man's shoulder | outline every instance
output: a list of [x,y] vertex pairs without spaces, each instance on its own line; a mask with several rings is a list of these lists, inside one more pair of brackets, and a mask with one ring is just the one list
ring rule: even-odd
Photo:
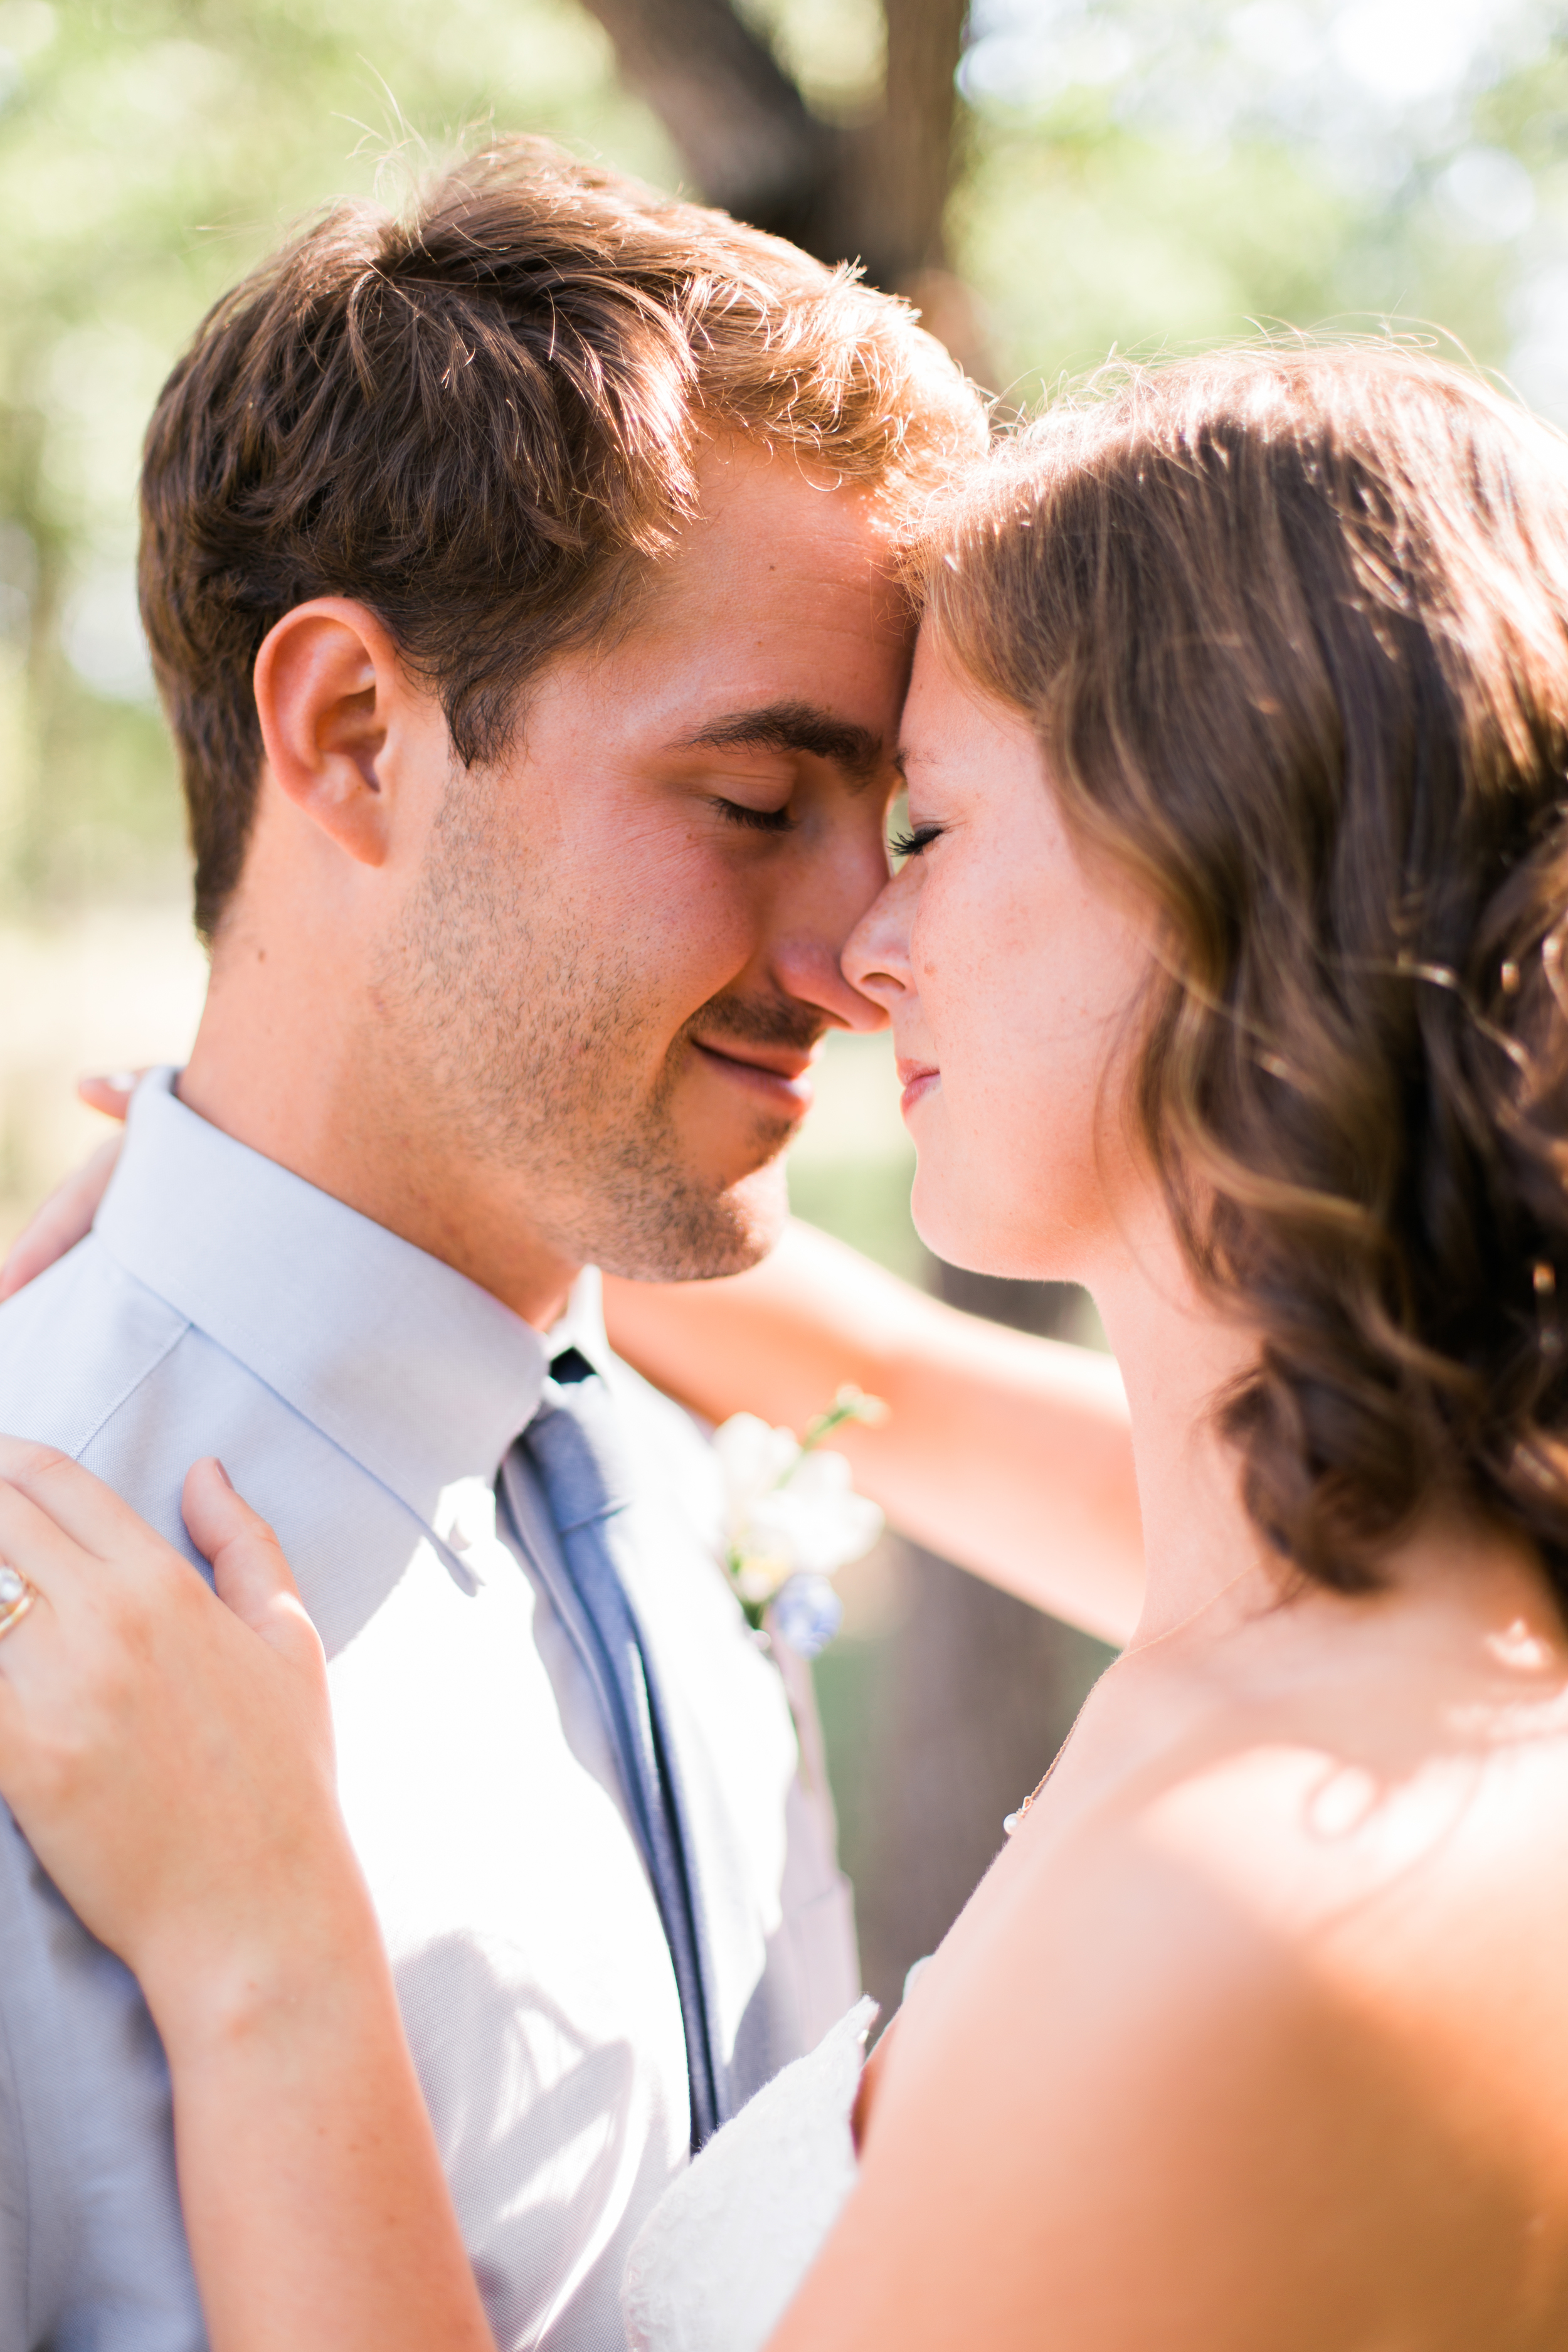
[[124,1270],[98,1239],[92,1234],[0,1308],[0,1430],[54,1444],[79,1456],[109,1419],[174,1349],[190,1328],[186,1318]]

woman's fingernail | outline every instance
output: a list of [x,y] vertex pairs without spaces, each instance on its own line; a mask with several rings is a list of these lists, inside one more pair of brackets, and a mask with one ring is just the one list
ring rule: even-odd
[[233,1482],[221,1460],[213,1456],[214,1466],[223,1482],[230,1490],[234,1492]]
[[129,1094],[134,1091],[137,1082],[136,1075],[133,1071],[121,1070],[110,1074],[100,1082],[118,1091]]

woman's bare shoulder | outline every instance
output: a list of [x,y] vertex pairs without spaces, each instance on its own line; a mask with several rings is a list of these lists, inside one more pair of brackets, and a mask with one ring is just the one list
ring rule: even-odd
[[[1064,1851],[1045,1823],[1002,1857],[912,1998],[877,2084],[859,2185],[826,2256],[776,2343],[778,2352],[880,2341],[871,2315],[895,2307],[907,2352],[957,2341],[1115,2352],[1157,2340],[1171,2352],[1371,2347],[1395,2338],[1534,2348],[1568,2332],[1568,2035],[1509,2054],[1494,2003],[1473,2015],[1490,1965],[1537,2016],[1558,1935],[1531,1954],[1507,1951],[1520,1929],[1477,1917],[1501,1875],[1485,1865],[1492,1792],[1456,1767],[1397,1789],[1364,1785],[1328,1751],[1264,1742],[1228,1754],[1093,1821]],[[1538,2234],[1531,2317],[1521,2298],[1521,2231],[1531,2213]],[[1530,2089],[1522,2057],[1548,2078]],[[1442,1957],[1468,1940],[1467,1962]]]

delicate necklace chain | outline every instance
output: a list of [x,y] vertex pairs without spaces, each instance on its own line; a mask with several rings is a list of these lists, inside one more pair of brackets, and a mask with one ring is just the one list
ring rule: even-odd
[[1218,1590],[1174,1624],[1146,1642],[1125,1649],[1090,1686],[1041,1780],[1016,1811],[1004,1816],[1003,1827],[1005,1836],[1014,1836],[1030,1808],[1038,1801],[1071,1741],[1091,1698],[1110,1675],[1134,1657],[1141,1656],[1189,1627],[1243,1580],[1254,1564],[1249,1562]]

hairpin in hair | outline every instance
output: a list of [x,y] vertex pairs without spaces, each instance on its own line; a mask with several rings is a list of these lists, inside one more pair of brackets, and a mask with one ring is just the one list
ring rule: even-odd
[[[1470,998],[1458,973],[1448,966],[1419,961],[1406,953],[1399,954],[1393,968],[1400,975],[1432,985],[1459,999],[1478,1032],[1504,1054],[1528,1076],[1531,1062],[1523,1045],[1482,1015]],[[1502,964],[1500,976],[1505,995],[1516,992],[1521,981],[1518,965],[1510,961]]]
[[1451,967],[1421,961],[1402,952],[1396,959],[1394,969],[1402,975],[1420,980],[1448,992],[1463,996],[1464,987],[1458,973]]
[[1532,1286],[1536,1301],[1542,1351],[1548,1356],[1555,1356],[1562,1351],[1563,1340],[1556,1307],[1557,1283],[1554,1266],[1549,1260],[1542,1258],[1533,1262],[1531,1273]]

